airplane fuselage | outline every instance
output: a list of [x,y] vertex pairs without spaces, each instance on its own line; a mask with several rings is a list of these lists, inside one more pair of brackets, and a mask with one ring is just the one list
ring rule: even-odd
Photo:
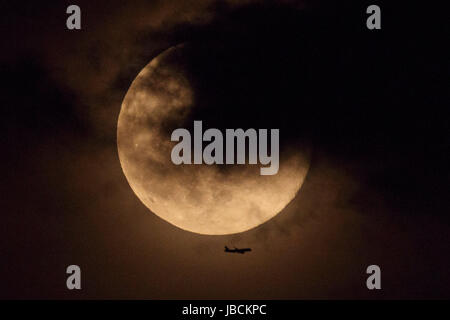
[[227,247],[225,247],[225,252],[233,253],[237,253],[244,254],[246,252],[250,252],[251,250],[251,248],[247,248],[237,249],[239,248],[230,249]]

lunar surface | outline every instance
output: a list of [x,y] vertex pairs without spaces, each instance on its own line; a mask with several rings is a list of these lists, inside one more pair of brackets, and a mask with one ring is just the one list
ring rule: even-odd
[[[309,158],[307,153],[296,150],[288,153],[280,153],[280,165],[277,175],[267,176],[260,175],[261,164],[229,165],[202,165],[173,164],[171,160],[171,150],[177,142],[172,142],[170,138],[171,133],[175,128],[186,127],[193,137],[192,122],[189,128],[185,122],[195,105],[195,94],[180,66],[173,63],[177,57],[183,54],[183,46],[181,45],[167,50],[152,60],[138,75],[132,83],[124,99],[119,116],[117,132],[118,150],[121,166],[130,186],[136,195],[149,210],[168,222],[184,230],[201,234],[220,235],[243,232],[256,227],[277,215],[294,198],[301,187],[309,167]],[[204,122],[204,131],[211,126]],[[284,133],[280,130],[280,141]],[[224,169],[223,166],[233,166]]]

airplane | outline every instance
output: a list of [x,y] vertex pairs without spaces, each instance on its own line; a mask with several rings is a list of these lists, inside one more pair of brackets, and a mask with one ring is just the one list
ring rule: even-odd
[[225,248],[224,252],[234,253],[238,253],[243,254],[246,252],[252,251],[252,249],[250,248],[245,248],[239,249],[235,247],[234,249],[229,249],[226,245]]

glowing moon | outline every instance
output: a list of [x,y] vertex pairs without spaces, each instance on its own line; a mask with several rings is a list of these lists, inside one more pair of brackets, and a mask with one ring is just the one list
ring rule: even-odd
[[292,151],[288,155],[280,154],[280,165],[278,174],[271,176],[263,176],[259,174],[261,165],[242,165],[234,167],[230,170],[221,170],[218,165],[176,165],[172,163],[170,156],[172,148],[177,143],[169,141],[171,132],[168,128],[181,127],[194,104],[194,96],[189,84],[181,70],[173,65],[174,57],[184,49],[181,45],[167,50],[150,62],[139,74],[133,82],[124,99],[119,116],[117,134],[118,152],[123,171],[131,187],[139,199],[155,214],[172,224],[182,229],[200,234],[217,235],[243,232],[262,224],[276,215],[295,197],[303,182],[309,167],[309,159],[306,152]]

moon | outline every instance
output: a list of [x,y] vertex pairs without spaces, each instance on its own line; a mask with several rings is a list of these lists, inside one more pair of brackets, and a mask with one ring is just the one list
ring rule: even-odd
[[[275,175],[265,176],[259,174],[261,164],[243,165],[174,165],[171,160],[171,151],[176,142],[170,141],[171,129],[183,126],[195,105],[195,95],[183,70],[174,62],[183,54],[184,44],[170,48],[159,55],[143,68],[132,83],[124,98],[118,120],[117,131],[117,141],[120,163],[129,185],[140,200],[150,211],[171,224],[186,231],[208,235],[222,235],[240,233],[259,226],[279,214],[297,194],[303,183],[309,168],[309,152],[296,150],[280,154],[279,172]],[[233,166],[224,170],[223,166]],[[204,131],[208,124],[204,123]],[[187,128],[193,134],[192,128]],[[280,130],[280,140],[283,134]]]

